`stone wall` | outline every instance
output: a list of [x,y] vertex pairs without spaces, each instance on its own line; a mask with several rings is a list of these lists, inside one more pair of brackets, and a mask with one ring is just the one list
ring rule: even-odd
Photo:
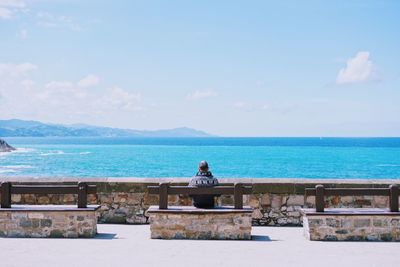
[[[219,179],[223,183],[243,182],[253,184],[253,194],[244,197],[244,204],[250,206],[254,209],[253,216],[253,225],[270,226],[298,226],[303,224],[300,210],[305,204],[309,207],[314,207],[314,197],[310,197],[304,202],[304,188],[313,188],[317,184],[322,184],[326,187],[361,187],[368,188],[387,187],[393,183],[399,183],[399,180],[343,180],[283,179],[248,179]],[[101,205],[99,212],[99,223],[116,223],[139,224],[149,223],[146,211],[150,205],[158,205],[158,195],[148,195],[146,188],[150,185],[156,185],[160,182],[170,182],[177,185],[185,185],[189,179],[177,178],[164,179],[152,178],[95,178],[91,179],[61,178],[34,179],[30,178],[14,178],[10,179],[0,178],[0,180],[15,181],[25,183],[47,183],[54,182],[73,183],[79,181],[86,181],[97,185],[97,195],[89,195],[89,203]],[[326,206],[333,207],[376,207],[381,208],[388,207],[388,198],[376,196],[350,197],[330,197],[326,199]],[[71,195],[12,195],[13,204],[76,204],[77,196]],[[191,199],[187,196],[181,195],[177,196],[169,196],[169,205],[191,205]],[[218,205],[233,205],[233,196],[223,196],[217,199]]]
[[389,215],[374,215],[370,214],[366,216],[361,216],[331,215],[322,215],[318,216],[314,215],[311,216],[305,215],[303,219],[304,233],[307,239],[321,241],[400,241],[400,212],[397,216]]
[[64,206],[60,209],[55,209],[51,207],[44,209],[32,209],[30,205],[23,208],[19,207],[18,210],[14,209],[0,209],[0,237],[32,237],[36,238],[43,237],[58,238],[62,237],[71,238],[84,237],[86,238],[95,236],[97,232],[97,219],[94,207],[83,210],[79,210],[75,207],[66,207]]
[[[173,211],[169,210],[159,210],[157,206],[152,206],[149,211],[151,238],[156,239],[198,239],[239,240],[247,240],[251,239],[251,210],[236,210],[232,209],[200,211],[195,208],[191,210],[180,207],[176,207]],[[176,213],[176,210],[180,210],[182,213]]]

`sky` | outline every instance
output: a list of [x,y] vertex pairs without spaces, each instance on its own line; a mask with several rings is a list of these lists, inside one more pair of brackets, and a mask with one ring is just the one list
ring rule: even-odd
[[400,1],[251,1],[208,1],[170,0],[166,1],[36,0],[0,0],[0,119],[14,118],[64,124],[84,123],[93,125],[152,130],[180,127],[190,127],[221,136],[380,136],[385,137],[400,136]]

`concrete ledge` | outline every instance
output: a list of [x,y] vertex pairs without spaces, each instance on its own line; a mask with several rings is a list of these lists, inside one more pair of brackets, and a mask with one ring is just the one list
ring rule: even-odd
[[183,214],[185,213],[190,214],[199,214],[230,213],[251,213],[254,211],[248,206],[243,207],[243,209],[236,209],[235,210],[233,206],[218,206],[211,209],[204,209],[198,208],[191,206],[171,206],[167,208],[169,209],[161,209],[160,210],[158,206],[150,206],[149,210],[148,208],[148,213],[155,213],[176,214],[176,213]]
[[198,209],[194,207],[180,206],[171,207],[171,209],[161,210],[156,206],[151,206],[148,212],[150,220],[151,239],[156,239],[241,239],[245,240],[251,239],[251,222],[252,210],[247,207],[241,210],[235,210],[230,207],[226,207],[210,209]]
[[328,209],[324,212],[315,212],[315,210],[303,209],[303,228],[305,237],[310,240],[325,241],[400,241],[400,212],[391,212],[384,209]]
[[[329,178],[323,179],[291,178],[250,178],[218,178],[220,184],[249,183],[253,183],[253,193],[272,193],[303,194],[305,188],[311,188],[318,184],[322,184],[327,187],[350,188],[358,187],[373,188],[377,188],[386,187],[391,184],[395,184],[399,183],[399,179],[333,179]],[[157,185],[161,182],[169,182],[175,185],[185,185],[189,182],[190,178],[175,177],[165,178],[116,177],[52,177],[20,177],[0,177],[0,181],[8,181],[17,183],[30,184],[44,183],[48,184],[55,183],[74,184],[78,182],[88,182],[97,186],[97,191],[102,193],[117,192],[141,192],[146,191],[147,186],[152,185]]]
[[25,237],[44,238],[48,237],[53,238],[75,238],[82,237],[86,238],[95,236],[97,232],[97,221],[96,210],[100,207],[97,205],[92,205],[87,208],[77,208],[76,205],[72,206],[44,205],[40,206],[36,205],[15,205],[8,209],[0,209],[0,237]]
[[101,205],[88,205],[87,208],[78,208],[77,205],[12,205],[11,208],[0,208],[0,213],[3,212],[20,212],[35,211],[46,212],[63,211],[84,212],[91,211],[95,211],[99,209]]
[[326,208],[325,207],[324,212],[316,212],[315,209],[301,209],[301,213],[309,217],[314,216],[330,216],[334,215],[347,216],[372,216],[376,215],[387,216],[400,216],[400,211],[398,212],[392,212],[388,209],[374,208],[356,208],[358,209],[352,208]]

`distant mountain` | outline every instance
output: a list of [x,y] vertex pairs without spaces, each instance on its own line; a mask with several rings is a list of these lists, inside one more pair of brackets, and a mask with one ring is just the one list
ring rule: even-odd
[[213,136],[205,132],[185,127],[171,129],[148,131],[150,130],[119,129],[120,128],[101,127],[82,124],[67,125],[55,124],[48,124],[36,121],[29,121],[14,119],[9,120],[0,120],[0,136],[3,137],[209,137]]

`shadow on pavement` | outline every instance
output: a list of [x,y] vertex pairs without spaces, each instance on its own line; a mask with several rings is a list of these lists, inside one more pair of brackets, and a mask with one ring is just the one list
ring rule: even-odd
[[270,237],[269,236],[257,235],[252,235],[251,241],[262,241],[266,242],[277,241],[279,240],[274,240],[270,239]]
[[112,233],[99,233],[92,239],[105,239],[107,240],[116,239],[116,234]]

